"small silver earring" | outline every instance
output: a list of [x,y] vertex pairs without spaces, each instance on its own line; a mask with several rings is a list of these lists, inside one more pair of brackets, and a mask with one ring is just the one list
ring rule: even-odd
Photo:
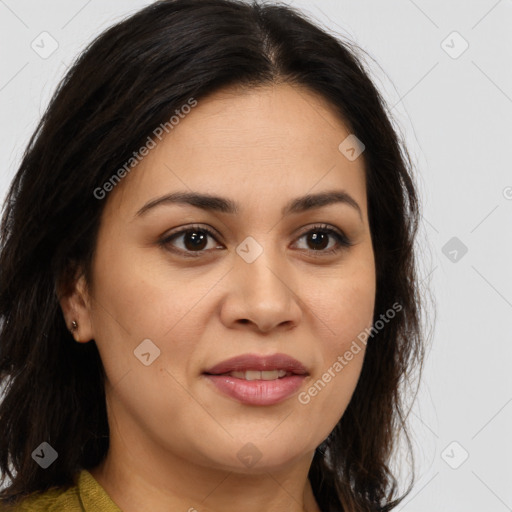
[[73,331],[77,329],[78,328],[78,324],[74,319],[71,324],[71,330]]

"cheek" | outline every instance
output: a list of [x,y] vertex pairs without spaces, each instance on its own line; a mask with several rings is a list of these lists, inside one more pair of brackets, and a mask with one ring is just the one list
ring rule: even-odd
[[304,391],[298,397],[299,402],[307,409],[321,411],[323,420],[318,428],[325,428],[325,435],[327,435],[343,414],[352,396],[358,381],[364,360],[366,346],[365,342],[365,334],[372,324],[375,300],[375,280],[370,266],[353,273],[349,276],[333,280],[313,297],[311,303],[322,337],[318,345],[321,356],[322,363]]
[[125,374],[127,370],[143,366],[137,356],[138,352],[145,353],[142,348],[147,347],[151,353],[149,359],[158,354],[151,367],[171,368],[173,372],[184,374],[194,348],[193,340],[197,338],[198,319],[193,320],[204,307],[201,300],[219,280],[220,274],[206,273],[191,286],[190,276],[185,272],[170,271],[160,260],[150,261],[141,257],[141,251],[116,251],[109,249],[97,255],[94,273],[96,286],[94,291],[92,321],[96,342],[109,378],[113,381]]
[[376,290],[375,283],[375,276],[370,266],[357,269],[355,271],[337,278],[333,278],[325,282],[321,290],[317,290],[315,294],[311,297],[310,306],[323,327],[322,331],[326,334],[324,341],[326,350],[329,354],[338,353],[342,350],[344,351],[359,334],[372,325],[374,311]]
[[[183,430],[192,428],[189,421],[176,421],[173,411],[187,411],[187,417],[198,419],[204,411],[186,390],[188,363],[193,360],[194,342],[198,337],[196,317],[201,310],[199,301],[219,279],[210,276],[191,286],[189,277],[180,272],[169,273],[168,269],[159,269],[145,261],[138,261],[135,255],[122,252],[117,254],[98,255],[95,276],[94,312],[92,318],[96,341],[107,377],[108,396],[113,400],[116,420],[120,423],[129,424],[129,418],[136,418],[139,424],[150,424],[152,433],[162,434],[162,427],[174,423],[173,431],[176,436]],[[109,261],[117,261],[115,266],[109,265]],[[175,445],[174,450],[179,453],[180,447]]]

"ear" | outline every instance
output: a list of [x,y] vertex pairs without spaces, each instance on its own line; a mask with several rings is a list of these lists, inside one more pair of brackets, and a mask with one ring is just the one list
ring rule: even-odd
[[[91,302],[84,274],[75,274],[75,277],[71,283],[61,284],[58,291],[59,295],[59,302],[68,328],[77,342],[84,343],[89,342],[94,336],[92,325],[91,310]],[[77,322],[75,328],[73,322]]]

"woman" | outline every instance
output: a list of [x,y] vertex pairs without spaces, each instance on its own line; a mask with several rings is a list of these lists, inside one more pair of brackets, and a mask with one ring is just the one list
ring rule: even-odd
[[335,39],[289,7],[224,0],[162,0],[151,5],[106,31],[84,52],[62,82],[29,145],[9,192],[3,218],[0,263],[0,371],[6,387],[1,407],[0,469],[12,481],[0,494],[0,502],[9,510],[51,510],[138,511],[142,510],[391,511],[407,494],[399,498],[389,459],[405,423],[402,382],[421,366],[424,354],[416,264],[413,249],[418,220],[418,201],[407,155],[386,114],[383,101],[349,44]]

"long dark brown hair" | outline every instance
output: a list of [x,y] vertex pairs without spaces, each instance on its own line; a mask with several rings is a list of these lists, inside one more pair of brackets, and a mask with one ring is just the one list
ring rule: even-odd
[[[13,504],[30,493],[74,485],[79,469],[92,469],[104,459],[110,443],[106,410],[103,366],[95,343],[75,343],[64,321],[58,298],[61,283],[69,283],[79,268],[89,276],[101,215],[107,200],[98,200],[95,191],[123,166],[153,131],[191,98],[198,100],[230,84],[253,87],[284,82],[309,89],[327,101],[352,133],[363,142],[370,229],[375,256],[377,280],[374,322],[396,302],[403,307],[393,320],[369,338],[360,379],[346,411],[327,439],[316,450],[308,475],[317,501],[323,512],[390,511],[413,489],[414,467],[409,488],[398,497],[398,481],[390,468],[398,433],[405,433],[409,452],[413,451],[406,425],[405,391],[421,373],[425,354],[426,338],[422,332],[423,299],[420,289],[414,249],[419,218],[419,201],[409,156],[391,120],[390,113],[365,68],[361,49],[313,24],[304,14],[285,5],[246,3],[240,0],[164,0],[155,2],[104,32],[83,52],[61,82],[28,145],[5,202],[1,228],[0,281],[0,378],[5,392],[0,407],[0,469],[4,483],[8,477],[11,484],[0,492],[0,503]],[[30,456],[44,440],[58,452],[58,462],[43,470]]]

